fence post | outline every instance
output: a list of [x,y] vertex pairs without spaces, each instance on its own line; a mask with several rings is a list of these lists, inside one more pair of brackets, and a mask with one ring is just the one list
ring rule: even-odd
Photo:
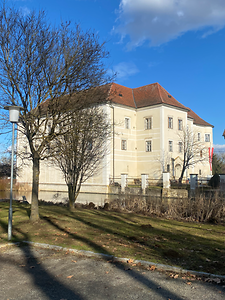
[[121,192],[125,192],[125,188],[127,185],[127,176],[129,175],[125,174],[121,174]]
[[220,191],[223,191],[224,193],[225,189],[225,174],[220,174]]
[[190,186],[191,196],[194,196],[195,194],[195,189],[196,189],[198,185],[198,180],[197,182],[198,178],[198,174],[190,174]]
[[170,173],[164,172],[163,175],[163,189],[169,189],[170,187]]
[[148,186],[148,174],[141,174],[141,179],[142,189],[142,193],[145,194],[147,186]]

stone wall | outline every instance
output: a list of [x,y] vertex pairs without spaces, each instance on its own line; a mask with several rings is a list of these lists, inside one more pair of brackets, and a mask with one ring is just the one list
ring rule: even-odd
[[175,198],[188,198],[188,191],[184,189],[152,189],[150,188],[146,189],[145,193],[143,193],[142,189],[138,187],[126,187],[124,193],[121,193],[121,187],[119,186],[109,186],[109,194],[119,195],[123,194],[124,195],[139,195],[144,196],[142,195],[156,197]]

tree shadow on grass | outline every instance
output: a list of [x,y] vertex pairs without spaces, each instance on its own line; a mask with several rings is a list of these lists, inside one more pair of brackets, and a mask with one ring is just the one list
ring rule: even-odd
[[[113,260],[112,259],[111,261],[109,256],[114,256],[104,248],[100,246],[86,238],[82,236],[76,235],[58,225],[48,217],[44,219],[50,224],[59,230],[69,235],[74,239],[82,242],[88,245],[93,248],[96,252],[104,253],[108,255],[106,256],[102,256],[103,259],[110,263],[112,263],[118,268],[137,281],[144,285],[148,288],[152,290],[157,294],[158,294],[166,299],[180,300],[184,299],[169,290],[162,287],[158,288],[158,285],[141,274],[133,269],[128,272],[127,271],[127,264],[121,262],[119,263],[114,264]],[[90,225],[90,223],[87,224]]]
[[[205,272],[212,273],[225,270],[224,264],[220,262],[219,256],[220,254],[222,260],[223,252],[219,253],[214,251],[210,255],[213,261],[208,261],[208,245],[213,243],[213,247],[218,248],[223,247],[223,243],[219,241],[212,241],[204,237],[193,236],[191,233],[183,232],[177,229],[172,233],[169,231],[155,228],[150,225],[141,227],[140,224],[128,223],[120,219],[122,217],[112,216],[108,213],[101,213],[106,220],[118,221],[118,226],[113,226],[114,230],[110,228],[110,223],[106,222],[104,223],[108,225],[108,227],[104,227],[101,225],[105,222],[100,222],[97,225],[96,222],[91,222],[91,218],[87,220],[79,216],[78,214],[74,215],[67,215],[67,216],[75,219],[102,232],[110,234],[123,239],[129,244],[131,242],[138,246],[142,246],[148,249],[150,256],[154,253],[159,253],[160,257],[163,258],[166,264],[178,265],[183,268],[194,269],[198,268],[198,266],[202,266],[205,268]],[[126,232],[123,231],[123,225],[126,225],[129,230]],[[160,243],[160,239],[164,239],[167,241],[162,243],[163,248]],[[149,240],[145,241],[142,237],[147,235]],[[133,232],[137,232],[137,226],[140,236]],[[195,256],[194,260],[190,259],[193,255]],[[150,238],[153,232],[153,240]],[[156,242],[154,239],[155,235],[157,237]],[[199,265],[195,265],[197,261]],[[93,213],[96,214],[95,210]]]
[[[42,266],[32,252],[32,247],[28,247],[23,250],[26,254],[27,260],[27,265],[30,260],[33,266],[35,263],[35,268],[31,269],[26,269],[26,272],[32,277],[35,284],[38,288],[42,290],[49,299],[88,299],[86,297],[82,298],[82,296],[75,292],[65,286],[60,282],[46,270]],[[123,272],[125,276],[129,276],[137,282],[140,283],[146,287],[151,290],[161,298],[166,299],[180,300],[183,299],[181,296],[173,292],[166,288],[160,287],[160,289],[158,288],[158,284],[148,278],[142,274],[135,270],[127,270],[129,266],[125,263],[121,263],[114,265]],[[59,231],[70,236],[75,240],[80,241],[86,244],[94,249],[94,251],[107,254],[112,255],[107,249],[90,240],[89,238],[85,238],[82,234],[74,234],[62,226],[58,225],[57,218],[46,217],[43,219]],[[119,235],[124,238],[128,238],[121,233],[123,232],[114,232],[109,228],[105,229],[100,221],[100,224],[94,224],[91,220],[88,221],[81,217],[68,213],[64,214],[70,218],[73,218],[85,224],[101,231]],[[47,281],[52,284],[52,288],[48,289],[50,288],[42,281],[43,276],[47,276]],[[29,234],[21,232],[22,236],[21,240],[25,240],[29,241]],[[113,217],[107,214],[105,217],[110,219],[116,221],[116,216]],[[3,226],[5,231],[7,231],[7,226],[4,222]],[[130,224],[131,232],[135,225],[135,224]],[[105,257],[105,260],[113,263],[113,261],[111,262],[108,257]],[[93,283],[96,278],[92,278]],[[56,296],[57,291],[59,291],[58,295]],[[66,293],[69,293],[66,298]],[[16,230],[15,226],[13,230]],[[59,283],[59,289],[57,288]],[[92,262],[90,260],[90,265]]]
[[[44,268],[43,264],[41,264],[39,260],[34,254],[31,247],[27,244],[26,247],[19,247],[23,252],[23,256],[25,259],[25,266],[23,270],[31,277],[34,285],[44,294],[46,299],[69,299],[84,300],[84,298],[73,290],[68,287],[61,282],[49,272]],[[24,233],[20,231],[20,234],[24,234],[22,240],[26,240],[29,241],[29,235]],[[7,233],[7,226],[4,222],[0,221],[0,225]],[[13,260],[8,260],[7,263],[10,264],[14,264]],[[26,290],[32,289],[32,286],[26,286]],[[15,230],[19,231],[18,228]]]

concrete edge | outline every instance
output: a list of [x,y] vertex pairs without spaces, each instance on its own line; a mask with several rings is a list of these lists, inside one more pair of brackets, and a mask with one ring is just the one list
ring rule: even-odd
[[[79,250],[61,247],[62,246],[51,245],[42,243],[38,243],[27,241],[23,241],[22,243],[25,243],[33,246],[36,247],[53,250],[63,251],[77,254],[82,255],[89,257],[94,257],[104,259],[106,258],[113,261],[114,262],[121,262],[126,263],[130,261],[128,260],[132,261],[132,264],[140,264],[143,266],[147,267],[152,266],[156,267],[156,269],[165,271],[169,271],[184,274],[188,273],[201,277],[219,278],[220,279],[225,280],[225,276],[221,275],[212,274],[212,273],[201,272],[190,270],[180,268],[162,264],[155,263],[148,261],[139,260],[135,260],[128,258],[119,258],[112,255],[105,254],[101,253],[96,253],[91,251]],[[8,243],[9,244],[5,244],[5,246],[12,245],[17,245],[21,243]]]

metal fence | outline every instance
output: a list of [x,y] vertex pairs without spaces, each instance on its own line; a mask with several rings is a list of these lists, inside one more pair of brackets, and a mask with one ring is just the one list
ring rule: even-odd
[[[142,185],[142,178],[140,177],[127,177],[126,180],[126,186],[131,187],[141,187]],[[147,186],[153,186],[162,187],[163,185],[163,179],[161,178],[156,179],[154,178],[148,178],[147,181]],[[208,185],[210,178],[208,177],[202,177],[197,179],[198,186],[201,187],[208,186]],[[121,186],[121,177],[110,177],[109,179],[110,185]],[[172,187],[181,185],[180,184],[178,179],[177,179],[170,179],[171,188]],[[190,185],[190,180],[185,178],[182,181],[182,185],[186,185],[186,186]]]

